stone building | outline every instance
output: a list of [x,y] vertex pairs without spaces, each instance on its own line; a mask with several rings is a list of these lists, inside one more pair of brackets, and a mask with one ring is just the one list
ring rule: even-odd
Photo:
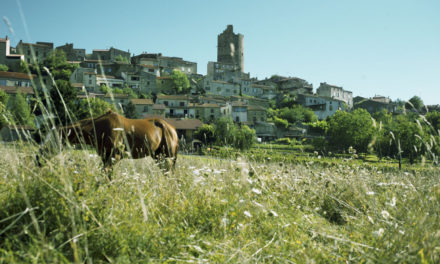
[[353,106],[353,94],[351,91],[347,91],[345,90],[341,87],[333,85],[328,84],[324,82],[320,84],[319,88],[317,90],[317,94],[323,96],[329,97],[335,99],[341,100],[347,104],[348,108],[352,108]]
[[35,63],[39,64],[43,63],[46,58],[53,49],[54,47],[53,43],[47,42],[36,42],[35,44],[31,43],[25,43],[20,40],[21,41],[17,44],[16,49],[19,53],[24,55],[24,60],[28,63]]
[[218,35],[218,43],[217,58],[217,62],[222,63],[235,65],[238,67],[239,71],[244,72],[244,36],[241,34],[235,34],[233,31],[233,25],[228,25],[226,29],[222,33]]
[[[172,70],[178,70],[188,75],[197,74],[197,63],[183,60],[182,58],[178,57],[170,57],[164,56],[160,53],[155,54],[153,53],[144,53],[139,55],[131,57],[131,63],[137,66],[150,67],[150,72],[155,74],[159,76],[164,76],[172,74]],[[159,70],[160,74],[157,74],[157,69]]]
[[121,50],[112,47],[109,49],[96,49],[92,51],[91,58],[93,60],[109,61],[113,62],[120,61],[130,62],[130,52]]
[[323,120],[330,116],[334,114],[339,110],[344,110],[344,101],[338,99],[325,96],[306,94],[299,94],[297,100],[298,103],[313,110],[319,120]]
[[203,104],[195,104],[192,106],[194,109],[195,118],[203,121],[204,122],[212,122],[217,119],[220,118],[221,114],[221,109],[220,105],[216,104],[211,104],[205,103]]
[[353,105],[354,103],[353,109],[362,108],[366,110],[371,114],[378,112],[384,109],[388,111],[389,112],[394,112],[397,110],[397,106],[391,102],[389,98],[381,96],[376,96],[372,98],[366,98],[358,96],[356,96],[353,100]]
[[0,38],[0,64],[7,65],[10,70],[15,71],[19,71],[20,67],[20,62],[25,60],[24,59],[24,55],[20,54],[12,54],[11,51],[10,40],[6,35],[5,39]]
[[55,48],[58,50],[63,50],[66,55],[66,59],[69,61],[82,61],[85,59],[86,55],[86,50],[84,49],[76,49],[73,47],[73,43],[66,43],[66,44]]

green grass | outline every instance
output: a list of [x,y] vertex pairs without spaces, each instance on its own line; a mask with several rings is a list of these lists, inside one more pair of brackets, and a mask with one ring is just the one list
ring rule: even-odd
[[0,263],[69,263],[73,262],[114,263],[176,263],[195,262],[218,263],[253,263],[258,262],[281,263],[391,263],[440,263],[440,169],[425,165],[425,169],[408,171],[386,170],[379,166],[352,159],[329,160],[329,164],[314,161],[324,158],[303,156],[305,162],[272,162],[267,159],[274,153],[267,153],[266,159],[257,159],[246,155],[239,157],[231,152],[229,157],[179,156],[175,174],[163,174],[150,158],[139,160],[123,160],[116,166],[112,182],[107,183],[98,157],[91,151],[67,150],[52,159],[42,168],[36,167],[33,161],[36,149],[28,144],[0,146],[0,243]]

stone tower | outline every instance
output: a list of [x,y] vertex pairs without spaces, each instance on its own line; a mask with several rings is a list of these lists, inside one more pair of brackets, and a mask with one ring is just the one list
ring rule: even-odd
[[229,64],[233,64],[239,67],[240,72],[244,72],[244,36],[241,34],[234,34],[233,29],[233,25],[228,25],[226,29],[222,33],[218,35],[218,47],[217,62],[222,63]]

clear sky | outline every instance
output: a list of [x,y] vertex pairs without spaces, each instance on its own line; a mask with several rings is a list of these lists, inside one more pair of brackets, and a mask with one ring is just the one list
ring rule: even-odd
[[[167,56],[176,56],[198,63],[198,73],[206,74],[207,61],[215,61],[217,57],[217,36],[230,24],[234,24],[234,32],[244,34],[245,71],[260,79],[276,74],[302,78],[313,84],[315,92],[321,81],[337,85],[354,92],[354,96],[372,97],[377,94],[406,100],[417,94],[427,104],[440,104],[440,0],[370,0],[366,1],[346,0],[219,0],[215,1],[207,0],[117,1],[77,0],[73,1],[23,0],[0,0],[0,15],[4,18],[0,25],[0,37],[9,36],[14,47],[21,38],[25,42],[48,41],[58,46],[73,42],[75,48],[85,48],[87,53],[91,53],[92,49],[119,48],[137,55],[143,52],[161,53]],[[5,17],[11,25],[14,35],[5,21]]]

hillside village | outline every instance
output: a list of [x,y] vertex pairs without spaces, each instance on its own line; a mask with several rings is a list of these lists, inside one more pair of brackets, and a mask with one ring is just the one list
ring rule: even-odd
[[[299,123],[282,129],[268,119],[268,108],[275,102],[279,102],[286,98],[293,98],[296,103],[312,110],[320,121],[332,115],[338,110],[349,110],[362,107],[371,113],[385,109],[391,112],[397,111],[396,105],[386,96],[377,96],[366,98],[356,96],[339,86],[323,82],[314,90],[312,84],[301,78],[275,75],[262,81],[245,72],[244,55],[244,35],[234,33],[233,26],[229,25],[218,37],[217,61],[208,62],[206,76],[197,73],[198,66],[196,62],[188,61],[178,57],[169,57],[159,53],[144,53],[137,55],[112,47],[108,49],[96,49],[90,54],[84,49],[74,47],[73,43],[55,47],[53,43],[47,42],[25,43],[21,41],[15,47],[11,47],[9,38],[0,39],[0,63],[8,67],[9,71],[0,71],[0,89],[10,95],[21,93],[30,98],[35,95],[35,89],[52,89],[52,82],[48,74],[32,75],[19,71],[23,61],[29,64],[41,64],[53,50],[60,50],[64,52],[69,63],[78,65],[69,78],[72,87],[78,91],[78,98],[99,98],[120,108],[132,103],[138,117],[155,116],[164,117],[176,127],[180,136],[190,141],[193,139],[193,132],[204,123],[209,123],[223,116],[230,116],[237,124],[245,124],[254,129],[258,138],[263,141],[284,137],[306,137],[307,129]],[[186,75],[190,86],[188,90],[181,92],[176,91],[172,75],[176,70]],[[109,89],[120,89],[129,87],[132,93],[105,93]]]

